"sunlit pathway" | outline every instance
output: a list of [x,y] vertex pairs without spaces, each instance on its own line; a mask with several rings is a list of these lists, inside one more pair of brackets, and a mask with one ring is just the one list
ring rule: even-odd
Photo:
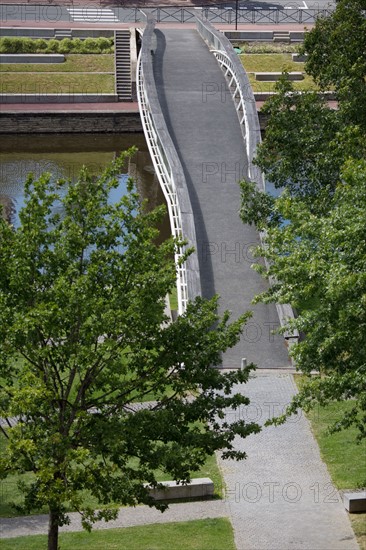
[[[229,507],[238,550],[357,550],[358,546],[340,495],[333,486],[327,468],[321,459],[318,446],[311,432],[307,419],[301,414],[290,419],[284,426],[263,428],[262,432],[237,442],[237,447],[248,453],[248,458],[240,462],[219,460],[226,487],[226,500]],[[291,373],[257,372],[247,384],[234,388],[250,397],[251,403],[249,407],[227,413],[230,418],[240,418],[262,424],[268,419],[281,413],[296,391]]]
[[[120,510],[118,519],[107,523],[103,521],[96,523],[92,529],[109,529],[135,526],[159,523],[180,522],[201,519],[223,517],[229,517],[227,502],[218,500],[207,501],[176,504],[171,504],[168,510],[163,513],[147,506],[138,506],[134,508],[127,507]],[[0,538],[11,538],[21,536],[47,534],[48,526],[48,515],[34,515],[25,517],[5,518],[0,518]],[[70,524],[60,528],[60,533],[82,531],[80,516],[78,513],[70,513]],[[171,550],[175,550],[173,546]]]

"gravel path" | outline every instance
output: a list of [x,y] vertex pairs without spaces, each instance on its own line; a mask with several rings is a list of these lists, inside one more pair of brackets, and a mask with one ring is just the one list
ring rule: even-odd
[[[93,529],[107,529],[135,526],[148,524],[178,522],[209,518],[224,517],[229,517],[229,511],[227,503],[222,500],[207,501],[175,504],[171,504],[168,510],[162,513],[147,506],[138,506],[135,508],[120,508],[119,519],[106,523],[103,521],[94,525]],[[2,518],[0,522],[0,538],[11,538],[20,536],[31,535],[46,534],[48,526],[48,515],[35,515],[33,516],[10,518]],[[83,531],[79,513],[70,513],[71,523],[60,528],[60,532]]]

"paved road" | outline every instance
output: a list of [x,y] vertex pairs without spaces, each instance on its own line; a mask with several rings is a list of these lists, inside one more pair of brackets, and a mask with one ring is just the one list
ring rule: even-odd
[[[134,508],[121,508],[118,519],[107,523],[103,521],[97,523],[93,526],[93,530],[119,528],[150,524],[189,521],[193,520],[220,517],[229,517],[228,503],[224,501],[217,501],[207,501],[176,504],[172,504],[166,512],[162,513],[147,506],[138,506]],[[47,534],[48,528],[48,515],[34,515],[32,516],[0,519],[0,538],[11,538],[21,536]],[[60,533],[67,532],[83,531],[81,524],[80,513],[70,513],[70,524],[60,528]],[[170,550],[174,550],[173,544]]]

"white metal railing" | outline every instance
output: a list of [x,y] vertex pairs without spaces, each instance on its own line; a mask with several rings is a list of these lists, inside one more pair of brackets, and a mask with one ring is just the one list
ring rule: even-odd
[[[170,222],[172,235],[179,240],[183,238],[181,213],[177,195],[173,172],[166,152],[158,131],[156,127],[146,91],[142,61],[142,48],[138,58],[136,76],[137,92],[137,96],[144,133],[156,174],[166,200]],[[183,248],[177,247],[175,255],[175,261],[177,273],[177,285],[178,313],[182,314],[186,309],[188,301],[188,290],[186,264],[181,262],[184,254]]]
[[244,135],[244,139],[246,146],[246,150],[249,163],[249,171],[252,164],[252,161],[250,147],[250,143],[247,135],[249,126],[248,123],[248,119],[246,107],[246,103],[243,90],[240,82],[239,82],[235,68],[229,56],[221,50],[211,50],[211,51],[217,60],[223,72],[228,83],[228,87],[231,93],[239,119],[240,125],[244,125],[245,130]]
[[265,190],[265,186],[264,179],[259,169],[253,163],[257,147],[261,140],[259,123],[254,96],[249,79],[237,55],[234,51],[229,41],[226,37],[211,26],[209,22],[203,20],[197,17],[197,27],[199,32],[208,45],[210,50],[217,60],[220,67],[224,74],[237,111],[248,160],[248,174],[251,180],[256,182],[258,186],[261,190]]

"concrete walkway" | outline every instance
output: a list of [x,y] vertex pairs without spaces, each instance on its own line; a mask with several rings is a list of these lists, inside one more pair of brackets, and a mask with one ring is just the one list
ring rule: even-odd
[[[118,519],[114,521],[106,522],[99,522],[93,526],[93,530],[118,528],[160,523],[180,522],[201,519],[221,517],[229,517],[229,512],[228,503],[224,501],[216,500],[209,501],[175,504],[170,505],[169,509],[163,513],[160,512],[147,506],[138,506],[135,508],[121,508]],[[25,517],[7,518],[0,518],[0,538],[11,538],[21,536],[47,534],[48,528],[48,515],[35,515]],[[70,513],[70,524],[60,528],[60,533],[67,532],[83,531],[81,524],[79,513]],[[173,545],[170,550],[175,550]]]
[[[258,235],[253,228],[243,225],[239,217],[240,199],[238,180],[247,176],[247,161],[237,115],[222,73],[216,61],[195,30],[157,29],[154,68],[159,98],[169,131],[184,169],[195,219],[203,296],[209,297],[218,292],[221,298],[221,308],[231,310],[234,319],[247,309],[253,309],[253,317],[246,327],[239,343],[223,355],[223,367],[238,368],[242,357],[257,364],[259,370],[249,384],[235,388],[252,399],[249,408],[227,414],[242,414],[246,420],[264,423],[267,418],[279,414],[290,401],[296,390],[290,370],[289,360],[283,336],[272,336],[271,331],[280,325],[274,305],[251,306],[253,296],[266,290],[266,283],[251,267],[253,260],[251,247],[259,243]],[[305,418],[297,418],[281,427],[264,428],[262,433],[237,442],[238,448],[247,452],[249,459],[243,462],[221,462],[238,550],[286,550],[293,549],[316,550],[355,550],[358,546],[339,495],[332,486],[328,472],[320,457],[319,450]]]
[[[237,441],[237,447],[247,453],[248,458],[241,462],[219,460],[226,486],[226,497],[234,530],[237,550],[358,550],[358,546],[340,495],[333,485],[326,467],[321,459],[318,446],[311,432],[309,424],[304,415],[300,414],[291,418],[284,426],[263,428],[262,433]],[[237,411],[227,411],[228,417],[257,422],[261,424],[282,412],[296,391],[292,374],[263,371],[255,373],[248,383],[234,388],[250,398],[252,404]]]

